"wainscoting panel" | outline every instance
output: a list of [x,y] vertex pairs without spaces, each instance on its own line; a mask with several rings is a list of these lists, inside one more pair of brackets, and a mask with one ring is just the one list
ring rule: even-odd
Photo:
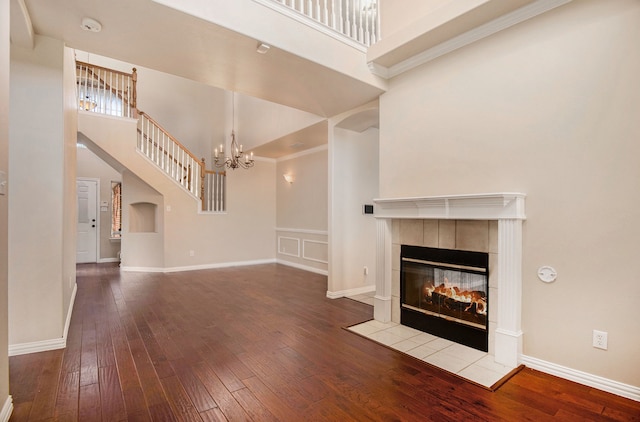
[[286,265],[321,274],[328,275],[328,235],[327,231],[323,231],[306,229],[276,228],[277,250],[277,262]]

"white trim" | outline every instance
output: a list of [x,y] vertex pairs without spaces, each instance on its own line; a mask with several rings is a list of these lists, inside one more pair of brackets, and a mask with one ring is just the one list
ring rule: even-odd
[[268,264],[277,262],[275,259],[264,259],[262,260],[257,260],[243,261],[219,263],[205,264],[188,266],[174,267],[168,267],[164,268],[158,267],[121,267],[121,271],[134,272],[166,273],[176,272],[210,269],[225,268],[241,266],[246,266]]
[[272,0],[254,0],[255,2],[271,9],[312,28],[352,47],[362,52],[367,52],[367,46],[355,40],[328,26],[317,21],[310,17]]
[[[278,236],[278,241],[277,252],[278,254],[300,258],[300,240],[301,239],[297,238],[282,236]],[[295,254],[282,251],[281,248],[281,239],[295,240],[297,245],[296,248],[297,249]]]
[[114,263],[119,262],[121,261],[117,258],[100,258],[98,261],[98,263]]
[[451,52],[515,25],[570,2],[572,0],[538,0],[512,12],[504,15],[478,27],[450,39],[424,51],[391,66],[387,67],[377,64],[373,61],[368,63],[369,69],[373,74],[387,79],[392,78]]
[[328,235],[328,231],[317,230],[305,229],[282,228],[280,228],[276,227],[275,230],[281,232],[299,233],[304,234],[310,234],[327,236]]
[[317,147],[312,148],[282,157],[276,159],[276,162],[280,162],[296,158],[307,155],[313,154],[324,150],[328,150],[328,144],[324,144]]
[[8,422],[12,413],[13,409],[13,405],[12,396],[10,395],[9,394],[2,409],[0,412],[0,422]]
[[329,271],[316,268],[301,264],[290,262],[292,261],[281,260],[283,259],[278,259],[277,258],[276,263],[307,271],[326,276],[328,276],[328,272]]
[[61,338],[25,343],[15,344],[9,345],[8,350],[8,355],[13,356],[54,350],[61,349],[66,347],[66,339],[61,337]]
[[326,298],[334,299],[358,295],[375,291],[375,284],[366,286],[355,288],[338,291],[333,292],[328,290],[326,294]]
[[529,356],[521,355],[521,363],[528,367],[575,382],[640,402],[640,387],[627,384],[577,370]]
[[522,220],[526,219],[525,212],[525,194],[519,193],[502,192],[498,193],[434,196],[422,197],[380,198],[373,200],[377,207],[375,218],[413,219],[463,219],[486,220],[515,219]]
[[305,243],[314,243],[328,245],[328,242],[324,241],[311,240],[307,239],[302,239],[302,258],[306,260],[317,262],[325,264],[328,264],[328,261],[314,258],[307,257],[305,254]]
[[73,309],[77,292],[77,281],[74,285],[70,301],[64,328],[63,333],[63,337],[65,341],[65,348],[66,346],[66,340],[68,336],[68,333],[72,316]]
[[380,296],[376,294],[374,297],[374,319],[378,321],[386,323],[391,321],[392,309],[392,298],[388,297]]

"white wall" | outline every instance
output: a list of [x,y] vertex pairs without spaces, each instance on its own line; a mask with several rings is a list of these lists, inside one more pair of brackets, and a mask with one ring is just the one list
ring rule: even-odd
[[[330,145],[331,177],[330,211],[331,215],[330,231],[331,247],[330,273],[328,291],[329,296],[342,296],[344,291],[348,294],[357,292],[368,287],[372,289],[375,283],[376,263],[376,224],[375,217],[369,214],[365,215],[362,209],[364,204],[373,204],[373,200],[378,194],[378,142],[379,134],[377,129],[371,128],[361,133],[335,127]],[[369,274],[363,274],[366,266]]]
[[[76,159],[67,148],[71,142],[75,151],[75,144],[70,138],[69,125],[73,120],[69,115],[67,98],[63,92],[65,57],[63,42],[36,36],[34,51],[12,46],[11,51],[9,164],[13,187],[9,193],[9,343],[13,345],[61,338],[72,285],[76,278],[69,271],[69,250],[73,250],[73,263],[75,263],[75,225],[72,233],[68,233],[70,217],[66,212],[75,212],[75,206],[65,212],[66,207],[71,203],[68,177],[75,179],[75,170],[65,170],[65,163]],[[65,236],[70,236],[70,240],[64,242]]]
[[[636,255],[640,247],[640,165],[640,125],[640,91],[635,89],[640,68],[640,3],[630,0],[609,1],[583,0],[571,3],[450,54],[395,78],[380,100],[380,197],[462,194],[513,191],[527,193],[523,257],[523,305],[524,355],[640,387],[640,367],[637,363],[640,343],[635,316],[640,289],[636,276],[640,270]],[[542,265],[553,265],[559,273],[557,281],[549,285],[539,281],[535,271]],[[603,351],[591,347],[593,328],[609,332],[609,350]]]
[[[0,408],[6,406],[9,399],[8,348],[8,195],[0,195]],[[9,165],[8,159],[9,145],[9,110],[10,66],[9,1],[2,1],[0,5],[0,170],[8,175]]]
[[[328,202],[327,147],[322,147],[307,152],[286,157],[278,160],[275,173],[277,213],[276,218],[277,237],[276,242],[277,258],[279,262],[321,273],[326,274],[328,267],[328,247],[327,242]],[[295,180],[291,184],[284,180],[283,174],[291,174]]]
[[100,253],[97,260],[116,260],[120,251],[120,240],[110,240],[111,230],[112,205],[111,190],[111,182],[122,182],[122,177],[120,173],[106,163],[87,148],[77,148],[77,177],[95,178],[100,180],[99,202],[107,201],[108,205],[108,211],[103,211],[99,210],[100,224]]

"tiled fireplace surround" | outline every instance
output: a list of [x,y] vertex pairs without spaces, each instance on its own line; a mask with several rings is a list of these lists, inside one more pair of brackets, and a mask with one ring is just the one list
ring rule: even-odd
[[408,198],[376,199],[377,237],[376,254],[377,258],[376,285],[376,294],[374,298],[374,318],[381,322],[400,322],[400,245],[404,244],[448,249],[469,250],[489,253],[489,355],[494,356],[496,362],[509,367],[517,367],[522,351],[521,310],[521,291],[522,223],[525,218],[524,207],[525,194],[516,193],[492,193],[485,194],[441,196]]

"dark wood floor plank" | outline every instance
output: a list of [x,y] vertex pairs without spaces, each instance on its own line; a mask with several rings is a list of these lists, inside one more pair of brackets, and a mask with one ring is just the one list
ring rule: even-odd
[[190,399],[176,375],[172,377],[165,378],[161,381],[170,405],[177,420],[187,422],[200,421],[201,419],[198,413]]
[[326,299],[327,277],[275,264],[165,274],[121,272],[117,264],[84,264],[77,267],[78,289],[65,350],[10,357],[10,387],[15,407],[10,421],[202,421],[303,421],[429,420],[516,421],[640,421],[640,403],[526,368],[493,393],[440,370],[342,329],[372,318],[372,307],[349,299]]
[[108,366],[99,368],[99,379],[102,416],[103,420],[121,420],[126,418],[126,413],[123,395],[118,375],[117,368],[114,366]]
[[98,384],[88,384],[90,385],[81,386],[79,392],[79,400],[78,421],[97,421],[101,420],[101,406],[99,386]]
[[38,378],[38,384],[36,393],[32,403],[30,417],[36,420],[50,418],[54,416],[55,406],[56,399],[61,367],[63,352],[62,350],[54,350],[56,351],[43,352],[44,361],[41,372]]
[[58,387],[58,391],[56,401],[55,410],[54,414],[56,418],[62,418],[62,415],[67,415],[64,417],[69,418],[76,419],[78,414],[78,401],[80,385],[80,377],[79,372],[70,372],[68,373],[62,373]]
[[194,371],[216,403],[228,420],[233,421],[249,420],[249,416],[240,405],[235,398],[218,377],[214,371],[206,363],[202,362],[194,365]]
[[203,412],[217,407],[217,404],[209,394],[205,387],[193,372],[186,360],[177,360],[172,362],[172,365],[176,374],[188,396],[198,412]]
[[245,411],[254,421],[275,421],[279,420],[265,407],[265,405],[258,400],[249,389],[245,388],[234,391],[232,394]]

